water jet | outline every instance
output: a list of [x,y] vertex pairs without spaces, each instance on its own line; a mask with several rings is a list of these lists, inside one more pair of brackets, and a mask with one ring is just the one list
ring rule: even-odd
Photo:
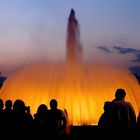
[[0,97],[4,100],[10,99],[14,101],[17,99],[21,99],[25,101],[26,105],[31,106],[31,111],[33,115],[36,112],[37,108],[41,103],[45,103],[49,108],[49,101],[53,98],[58,99],[58,107],[62,109],[66,109],[68,113],[69,120],[71,125],[90,125],[97,124],[98,120],[100,116],[103,111],[103,106],[105,101],[113,99],[116,89],[121,87],[125,89],[127,93],[126,100],[129,100],[133,105],[138,116],[138,114],[140,107],[139,100],[140,102],[140,87],[138,83],[133,74],[131,74],[129,70],[116,67],[112,65],[108,65],[102,62],[98,63],[92,62],[92,60],[86,63],[84,62],[83,57],[83,50],[82,46],[80,42],[80,33],[78,20],[76,19],[75,12],[72,8],[68,20],[67,36],[66,47],[67,51],[66,58],[63,62],[57,62],[52,64],[45,62],[37,63],[33,63],[21,68],[10,75],[5,82],[0,92]]

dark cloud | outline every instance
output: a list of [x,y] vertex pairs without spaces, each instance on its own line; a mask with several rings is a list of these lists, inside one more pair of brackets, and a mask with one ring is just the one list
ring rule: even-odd
[[[128,54],[133,54],[135,58],[136,59],[131,60],[131,62],[135,62],[140,63],[140,50],[131,48],[125,48],[117,46],[114,46],[113,49],[117,50],[119,54],[123,54],[124,55],[130,53]],[[140,67],[138,66],[132,66],[134,67],[130,67],[129,69],[134,75],[140,84]]]
[[[123,54],[121,55],[129,54],[133,54],[135,58],[136,59],[131,60],[131,62],[135,62],[140,63],[140,50],[131,48],[126,48],[119,46],[113,46],[112,48],[116,50],[118,54]],[[107,48],[109,47],[103,46],[98,46],[97,48],[104,52],[111,53],[111,50],[109,49]]]
[[[136,59],[131,60],[132,62],[136,62],[140,63],[140,50],[131,48],[126,48],[119,46],[113,46],[112,48],[116,50],[118,54],[123,54],[121,55],[129,54],[133,54],[135,58]],[[103,51],[104,52],[111,53],[111,51],[112,50],[108,49],[108,47],[104,46],[98,46],[97,48]]]
[[[131,48],[126,48],[119,46],[113,46],[111,50],[111,47],[109,50],[108,47],[104,46],[98,46],[97,48],[104,52],[111,53],[111,51],[112,49],[118,51],[115,53],[117,53],[121,55],[131,54],[135,57],[131,60],[129,61],[131,62],[135,65],[129,68],[129,70],[130,70],[133,75],[134,73],[134,75],[140,84],[140,66],[136,66],[136,63],[140,63],[140,50]],[[114,52],[113,50],[112,52]]]
[[118,53],[123,54],[131,53],[135,54],[140,53],[140,50],[135,49],[131,48],[125,48],[118,46],[113,46],[114,49],[118,51]]
[[138,66],[133,66],[135,67],[130,67],[129,69],[134,75],[140,84],[140,67]]
[[3,84],[6,79],[6,77],[0,76],[0,88],[1,88]]
[[125,48],[118,46],[114,46],[113,49],[117,50],[119,54],[125,54],[123,55],[130,53],[128,54],[133,54],[135,58],[136,59],[131,60],[131,62],[135,62],[140,63],[140,50],[131,48]]
[[111,52],[107,47],[103,46],[98,46],[97,48],[105,52],[110,53]]
[[134,73],[138,73],[139,76],[140,74],[140,66],[133,66],[135,67],[130,67],[130,71]]
[[132,62],[136,62],[140,63],[140,53],[136,55],[136,59],[132,60]]

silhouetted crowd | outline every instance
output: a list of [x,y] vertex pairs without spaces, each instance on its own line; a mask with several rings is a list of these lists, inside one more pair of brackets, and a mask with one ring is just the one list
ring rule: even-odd
[[[17,99],[14,103],[10,100],[5,100],[5,104],[1,98],[0,101],[0,129],[16,130],[20,130],[24,129],[29,130],[34,129],[36,134],[36,130],[40,130],[44,131],[45,129],[45,132],[48,137],[55,138],[68,138],[68,137],[70,133],[70,127],[68,127],[68,115],[66,110],[62,110],[57,108],[58,105],[57,100],[54,99],[50,100],[50,109],[44,104],[39,105],[35,114],[32,116],[30,112],[30,107],[25,105],[24,101]],[[124,89],[118,88],[115,93],[115,97],[116,98],[111,101],[106,101],[104,104],[104,111],[100,117],[98,123],[98,128],[109,130],[113,129],[117,129],[117,132],[122,132],[122,130],[129,130],[134,128],[135,129],[140,130],[140,113],[138,117],[136,117],[135,111],[131,103],[126,101],[125,100],[126,93]]]
[[13,104],[11,100],[7,100],[4,105],[2,98],[1,100],[0,98],[0,130],[5,129],[7,132],[7,128],[9,130],[19,130],[23,131],[25,130],[29,130],[29,131],[33,129],[36,131],[33,132],[39,132],[37,131],[35,130],[43,131],[45,130],[45,132],[48,137],[55,138],[63,138],[67,136],[66,128],[67,122],[67,118],[64,111],[57,108],[57,100],[53,99],[50,102],[50,108],[52,109],[48,109],[46,105],[44,104],[39,105],[39,106],[35,114],[32,116],[30,112],[30,108],[28,105],[26,108],[24,101],[17,99]]

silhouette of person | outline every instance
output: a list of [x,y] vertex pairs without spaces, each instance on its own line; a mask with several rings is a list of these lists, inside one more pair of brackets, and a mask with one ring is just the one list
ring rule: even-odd
[[104,104],[104,111],[102,115],[100,117],[98,122],[98,126],[101,128],[113,128],[114,122],[114,118],[113,107],[113,103],[109,101],[106,101]]
[[6,100],[5,105],[5,109],[3,110],[12,111],[12,100]]
[[13,107],[14,121],[16,129],[17,128],[28,128],[29,127],[31,123],[33,118],[31,114],[29,114],[30,110],[29,112],[30,108],[25,106],[25,103],[20,99],[18,99],[14,102]]
[[3,107],[4,109],[4,104],[2,99],[0,99],[0,128],[3,128],[4,124],[3,119],[4,121],[4,112]]
[[8,128],[13,126],[13,113],[12,104],[12,100],[6,100],[5,102],[4,115],[4,122],[6,127],[8,127]]
[[35,126],[39,128],[45,128],[47,124],[47,118],[48,114],[47,116],[48,112],[48,107],[44,104],[43,104],[39,105],[39,106],[36,113],[34,114],[34,118]]
[[2,111],[4,107],[4,104],[2,99],[0,99],[0,111]]
[[132,128],[136,126],[136,115],[133,107],[131,103],[126,101],[125,100],[126,93],[124,89],[120,88],[116,90],[115,94],[115,98],[112,102],[114,105],[114,112],[116,117],[115,120],[115,125],[116,127],[125,128]]
[[64,134],[67,122],[67,120],[65,114],[62,110],[58,109],[57,106],[58,105],[57,100],[53,99],[50,101],[50,108],[52,109],[48,110],[48,124],[49,130],[48,128],[49,132],[49,135],[50,133],[51,137],[60,137],[62,136],[63,138],[63,134]]
[[137,128],[139,128],[140,130],[140,111],[139,114],[137,118]]

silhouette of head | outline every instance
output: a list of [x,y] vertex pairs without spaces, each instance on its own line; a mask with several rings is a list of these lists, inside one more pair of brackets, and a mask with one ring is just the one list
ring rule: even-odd
[[22,100],[18,99],[14,102],[13,106],[13,110],[19,112],[24,112],[25,110],[25,104]]
[[11,109],[12,107],[12,101],[10,100],[6,100],[5,105],[5,106],[7,109]]
[[48,109],[46,105],[44,104],[42,104],[38,107],[37,112],[38,114],[42,114],[46,113],[46,112]]
[[53,99],[50,101],[50,105],[51,109],[56,109],[57,107],[57,100]]
[[125,90],[120,88],[118,90],[117,88],[115,95],[116,99],[120,100],[125,98],[126,94]]
[[4,106],[3,100],[1,98],[0,100],[0,110],[2,110]]
[[112,102],[108,101],[107,100],[104,104],[104,111],[110,111],[113,107],[113,106]]

